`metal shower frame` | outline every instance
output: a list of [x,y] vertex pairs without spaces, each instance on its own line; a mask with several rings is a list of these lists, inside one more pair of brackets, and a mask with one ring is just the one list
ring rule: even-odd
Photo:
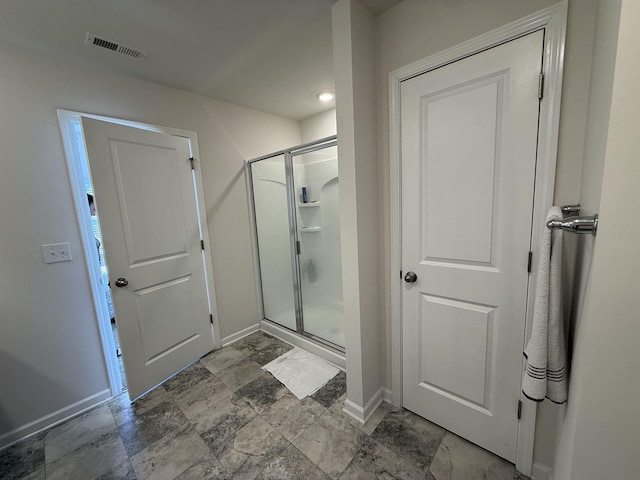
[[257,276],[259,280],[259,291],[261,314],[264,320],[274,323],[282,327],[287,328],[265,316],[264,307],[264,298],[262,290],[262,273],[259,259],[260,255],[255,204],[255,194],[253,186],[252,164],[258,162],[280,156],[284,156],[287,197],[287,209],[289,224],[290,249],[296,323],[296,333],[344,354],[345,348],[304,330],[304,322],[301,273],[300,268],[300,244],[297,221],[296,208],[296,198],[294,180],[293,157],[332,147],[337,145],[337,136],[333,135],[318,140],[275,152],[245,162],[247,181],[251,201],[250,205],[252,226],[256,241],[256,250],[258,254],[258,258],[256,262]]

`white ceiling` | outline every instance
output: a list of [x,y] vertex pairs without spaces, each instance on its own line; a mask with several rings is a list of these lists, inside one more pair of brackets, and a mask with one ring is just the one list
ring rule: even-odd
[[[38,49],[51,56],[72,56],[90,66],[97,63],[122,73],[297,120],[303,119],[327,109],[332,105],[320,104],[315,95],[319,90],[334,89],[331,34],[331,0],[0,0],[0,40],[16,42]],[[139,61],[99,48],[83,44],[88,31],[148,51],[147,60]],[[373,13],[380,13],[401,0],[361,0]]]

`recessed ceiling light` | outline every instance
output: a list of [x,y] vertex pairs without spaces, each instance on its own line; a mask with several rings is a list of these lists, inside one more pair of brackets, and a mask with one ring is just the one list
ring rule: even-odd
[[328,102],[334,99],[334,93],[329,91],[322,91],[324,92],[320,92],[316,95],[318,99],[322,102]]

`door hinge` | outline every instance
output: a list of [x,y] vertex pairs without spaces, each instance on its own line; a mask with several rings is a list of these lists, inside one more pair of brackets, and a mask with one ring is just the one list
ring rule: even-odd
[[301,254],[301,248],[300,241],[296,241],[296,254],[299,255]]
[[195,159],[192,157],[189,158],[189,159],[192,171],[193,170],[195,170],[195,166],[194,163]]
[[204,252],[205,248],[204,241],[202,240],[200,241],[201,247],[201,248]]
[[520,400],[518,401],[517,412],[517,419],[519,420],[521,419],[522,409],[522,400]]
[[211,313],[209,314],[210,322],[213,326],[213,315]]
[[532,251],[529,251],[528,253],[528,257],[527,272],[530,273],[531,273],[532,263]]
[[538,98],[541,99],[543,98],[544,90],[544,74],[542,71],[539,75],[538,95]]

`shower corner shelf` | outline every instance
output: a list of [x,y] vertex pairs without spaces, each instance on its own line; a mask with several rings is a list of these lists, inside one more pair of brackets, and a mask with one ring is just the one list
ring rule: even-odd
[[306,208],[317,207],[320,205],[320,201],[311,201],[313,202],[301,203],[300,202],[296,205],[300,208]]
[[322,228],[321,226],[312,226],[308,227],[300,227],[299,230],[301,232],[319,232],[323,229]]

